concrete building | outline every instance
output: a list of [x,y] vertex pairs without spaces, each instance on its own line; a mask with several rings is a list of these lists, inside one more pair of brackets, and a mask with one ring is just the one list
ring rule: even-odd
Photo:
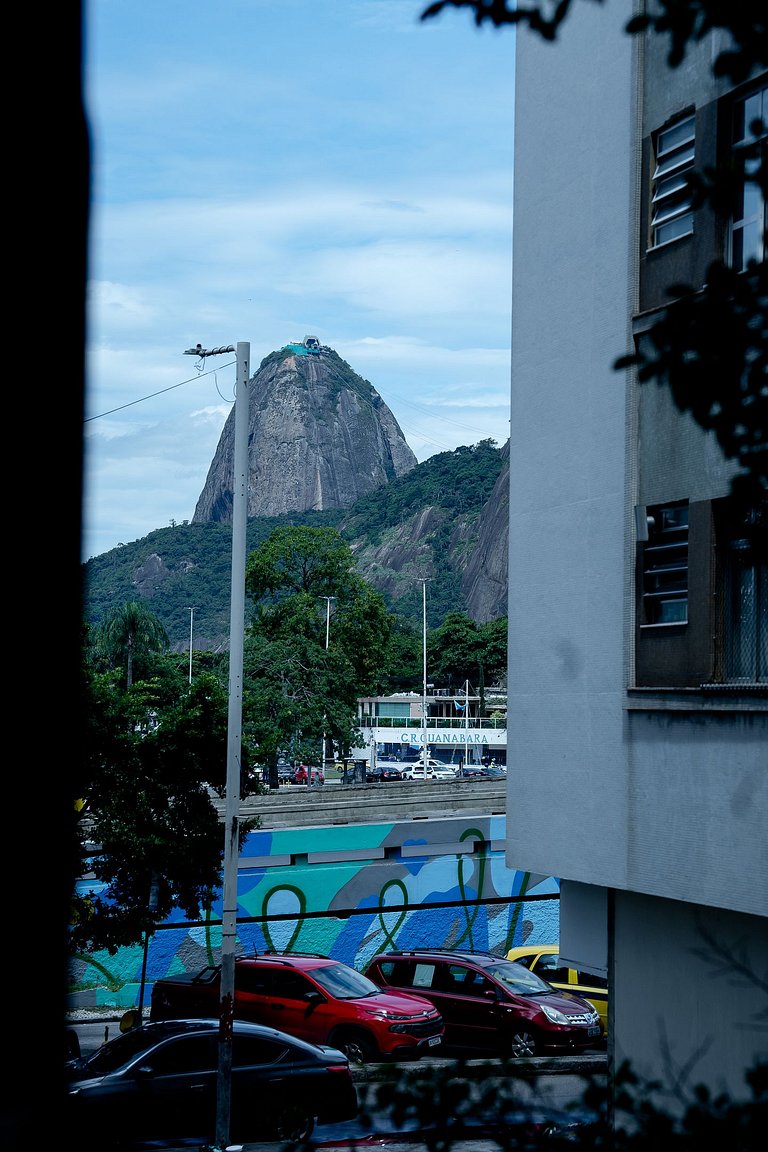
[[364,747],[353,751],[353,755],[370,759],[372,753],[385,759],[416,760],[426,747],[426,754],[449,764],[478,763],[492,759],[506,765],[506,689],[491,686],[479,693],[467,683],[458,690],[427,685],[426,692],[404,691],[385,696],[359,698],[357,721],[364,740]]
[[634,4],[576,5],[553,44],[520,27],[516,33],[516,73],[510,481],[507,863],[561,878],[560,946],[566,962],[610,978],[609,1061],[616,1069],[626,1058],[640,1076],[727,1091],[735,1100],[749,1097],[744,1072],[768,1058],[765,973],[768,947],[768,547],[746,533],[750,516],[729,497],[732,469],[712,436],[675,409],[666,390],[613,369],[664,305],[670,283],[702,284],[714,256],[740,265],[750,252],[762,259],[766,204],[753,192],[728,219],[692,206],[682,175],[742,147],[755,117],[766,119],[766,72],[736,88],[711,73],[720,40],[711,36],[692,49],[676,71],[667,67],[668,40],[655,34],[632,38],[623,31]]

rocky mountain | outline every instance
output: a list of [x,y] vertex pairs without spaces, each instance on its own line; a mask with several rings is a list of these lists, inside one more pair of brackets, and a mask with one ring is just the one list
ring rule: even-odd
[[[249,450],[248,516],[278,516],[287,513],[346,508],[371,491],[408,472],[418,463],[394,416],[375,388],[360,376],[328,346],[321,345],[315,337],[307,336],[302,343],[292,343],[267,356],[249,382]],[[226,422],[202,492],[198,500],[192,523],[231,522],[235,411],[233,407]]]
[[[492,440],[438,454],[418,464],[393,415],[375,389],[327,347],[312,352],[304,341],[268,355],[251,381],[247,550],[257,547],[275,527],[291,524],[333,525],[349,543],[362,575],[385,596],[392,610],[421,628],[423,578],[429,579],[428,626],[438,626],[448,611],[459,610],[481,623],[507,615],[508,444],[499,449]],[[89,560],[84,570],[86,620],[97,626],[115,604],[142,597],[162,622],[176,651],[187,649],[194,612],[194,649],[217,652],[228,646],[234,414],[230,414],[191,522],[156,530],[144,538]]]
[[478,529],[475,545],[468,558],[462,575],[461,588],[466,606],[466,613],[479,624],[507,615],[509,515],[509,441],[502,448],[502,466],[492,492],[479,518]]

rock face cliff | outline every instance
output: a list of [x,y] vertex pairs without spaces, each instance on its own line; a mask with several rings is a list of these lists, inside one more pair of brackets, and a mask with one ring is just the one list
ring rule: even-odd
[[[269,354],[250,381],[248,547],[253,550],[273,530],[275,517],[290,522],[298,514],[337,527],[349,544],[361,573],[405,619],[422,623],[421,579],[430,579],[430,609],[437,624],[448,610],[463,611],[479,624],[507,615],[509,442],[499,451],[489,442],[438,454],[419,465],[392,413],[374,388],[328,348],[309,349],[306,341]],[[119,601],[145,600],[167,629],[173,651],[185,651],[190,641],[190,604],[194,604],[194,648],[218,653],[228,647],[234,411],[224,429],[192,522],[161,529],[88,562],[86,617],[97,627]]]
[[[322,345],[312,336],[300,343],[290,344],[266,357],[249,383],[249,451],[248,518],[350,507],[362,496],[411,470],[418,463],[394,416],[374,387],[360,376],[330,348]],[[230,411],[191,523],[231,522],[235,410]]]
[[502,449],[503,466],[481,516],[475,545],[471,552],[462,576],[461,588],[465,602],[467,614],[478,623],[484,623],[507,615],[509,519],[509,440]]

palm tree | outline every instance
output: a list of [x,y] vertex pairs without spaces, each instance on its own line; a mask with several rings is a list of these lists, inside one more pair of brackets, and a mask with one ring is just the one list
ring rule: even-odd
[[131,602],[114,609],[104,622],[99,634],[99,647],[115,666],[125,660],[127,667],[126,687],[131,688],[133,677],[133,661],[135,653],[159,652],[168,646],[168,637],[164,627],[158,618],[141,603]]

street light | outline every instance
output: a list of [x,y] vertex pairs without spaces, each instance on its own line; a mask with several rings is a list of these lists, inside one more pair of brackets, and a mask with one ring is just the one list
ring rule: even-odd
[[191,686],[192,680],[192,670],[193,648],[193,622],[195,607],[189,607],[190,617],[190,625],[189,648],[189,683]]
[[423,682],[422,705],[422,752],[424,772],[424,781],[427,782],[427,745],[426,741],[427,699],[427,651],[426,647],[427,625],[426,600],[426,579],[422,579],[423,621]]
[[[325,650],[327,653],[329,646],[330,609],[330,602],[336,598],[332,596],[320,597],[326,600],[326,623]],[[322,737],[320,765],[320,770],[324,778],[325,750],[326,734],[324,729]],[[311,765],[310,768],[310,779],[307,784],[311,784]],[[324,712],[324,725],[326,716]]]
[[219,1057],[216,1112],[216,1143],[223,1150],[229,1142],[231,1107],[231,1080],[234,1013],[235,957],[237,897],[237,870],[239,849],[240,757],[242,738],[242,700],[248,476],[249,376],[250,342],[238,342],[236,347],[229,345],[206,350],[201,345],[185,350],[185,354],[204,357],[236,352],[235,432],[234,436],[230,635],[229,683],[222,919],[222,938],[219,1015]]

